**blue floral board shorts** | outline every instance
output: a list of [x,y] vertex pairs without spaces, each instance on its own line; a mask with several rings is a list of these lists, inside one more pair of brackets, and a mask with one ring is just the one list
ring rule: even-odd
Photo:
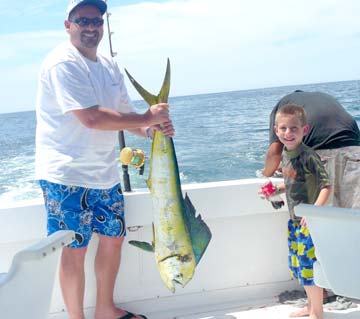
[[47,231],[49,235],[59,230],[74,230],[76,240],[67,247],[80,248],[87,246],[93,233],[97,233],[105,236],[118,237],[125,236],[126,232],[124,216],[124,198],[119,184],[109,189],[92,189],[76,186],[70,186],[53,183],[44,180],[40,180],[40,185],[42,189],[47,213]]
[[289,252],[288,263],[291,274],[293,278],[297,279],[300,285],[305,286],[311,286],[315,285],[313,275],[313,263],[317,260],[315,254],[315,250],[309,231],[307,227],[302,227],[299,222],[290,219],[288,223],[288,244]]

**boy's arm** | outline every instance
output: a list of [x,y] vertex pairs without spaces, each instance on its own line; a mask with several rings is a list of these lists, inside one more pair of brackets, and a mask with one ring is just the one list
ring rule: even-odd
[[[323,206],[329,198],[331,190],[331,186],[327,186],[327,187],[322,188],[314,204],[316,206]],[[305,218],[303,216],[300,222],[301,226],[306,227],[307,225]]]
[[277,193],[280,194],[284,193],[285,191],[285,183],[283,182],[281,183],[280,183],[276,185],[277,189]]
[[322,188],[320,192],[316,201],[315,201],[314,205],[319,206],[323,206],[326,202],[328,199],[330,195],[331,190],[331,186],[327,186],[327,187]]

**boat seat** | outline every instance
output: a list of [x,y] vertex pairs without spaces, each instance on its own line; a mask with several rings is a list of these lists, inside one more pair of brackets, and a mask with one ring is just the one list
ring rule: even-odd
[[314,265],[314,276],[315,282],[318,286],[331,289],[336,294],[343,296],[360,299],[360,210],[325,206],[317,206],[305,204],[299,204],[295,209],[295,214],[306,218],[310,233],[314,243],[316,256],[318,261]]
[[1,319],[18,319],[22,318],[33,319],[43,319],[48,318],[53,287],[60,253],[63,247],[69,244],[75,239],[75,235],[73,231],[61,230],[20,251],[15,254],[8,272],[0,274],[0,315]]

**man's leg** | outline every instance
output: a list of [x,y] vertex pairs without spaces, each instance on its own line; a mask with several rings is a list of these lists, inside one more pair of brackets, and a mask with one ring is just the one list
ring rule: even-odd
[[85,282],[84,269],[84,260],[86,251],[86,247],[80,248],[71,248],[65,247],[62,253],[60,267],[60,283],[65,304],[69,315],[69,319],[84,319],[83,307],[84,293]]
[[[99,235],[99,243],[95,260],[95,269],[97,285],[97,299],[96,304],[95,319],[113,319],[121,317],[128,313],[124,310],[116,308],[113,298],[115,283],[120,264],[122,245],[124,237],[111,237]],[[142,319],[143,317],[137,317],[134,318]]]
[[115,307],[113,297],[115,282],[120,265],[122,244],[124,237],[111,237],[99,235],[99,243],[95,259],[95,269],[97,285],[97,294],[95,318],[98,319],[103,319],[107,318],[111,319],[123,316],[126,312],[118,309]]
[[84,289],[85,284],[84,271],[84,261],[87,248],[86,247],[91,236],[91,228],[83,223],[88,213],[86,209],[82,204],[82,200],[88,191],[82,187],[61,185],[44,180],[40,180],[40,185],[44,195],[45,206],[47,213],[47,229],[48,235],[63,229],[76,231],[78,239],[63,249],[60,264],[60,283],[65,304],[69,314],[69,319],[84,319],[83,311]]

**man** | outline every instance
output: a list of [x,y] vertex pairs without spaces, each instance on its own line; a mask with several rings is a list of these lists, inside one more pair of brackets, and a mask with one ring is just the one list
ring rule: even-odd
[[83,302],[85,285],[84,272],[84,260],[87,246],[93,232],[98,233],[99,244],[95,260],[95,270],[97,286],[97,296],[95,314],[95,319],[138,319],[146,317],[139,315],[134,315],[115,307],[113,299],[114,286],[120,263],[121,250],[125,232],[123,196],[121,190],[115,148],[117,141],[117,131],[126,130],[143,137],[151,137],[155,129],[162,130],[167,136],[173,136],[174,130],[169,115],[168,104],[162,103],[152,106],[143,114],[137,114],[131,106],[123,78],[116,63],[98,53],[97,48],[103,36],[103,17],[107,7],[103,0],[72,0],[68,7],[65,28],[70,38],[70,42],[59,46],[45,59],[40,74],[37,104],[36,159],[36,177],[40,182],[44,196],[48,219],[48,235],[60,229],[73,229],[76,233],[76,241],[63,250],[60,266],[60,282],[64,299],[70,319],[84,319]]
[[329,204],[340,207],[355,208],[360,208],[360,180],[358,177],[360,173],[360,134],[358,126],[355,120],[341,105],[336,99],[327,94],[319,92],[305,92],[298,90],[281,99],[273,109],[270,116],[270,127],[269,131],[270,143],[266,156],[263,174],[268,177],[272,176],[279,167],[283,145],[279,140],[274,131],[274,126],[275,114],[280,107],[286,104],[291,103],[303,106],[306,112],[310,129],[308,133],[304,138],[304,143],[316,150],[324,162],[333,186]]

